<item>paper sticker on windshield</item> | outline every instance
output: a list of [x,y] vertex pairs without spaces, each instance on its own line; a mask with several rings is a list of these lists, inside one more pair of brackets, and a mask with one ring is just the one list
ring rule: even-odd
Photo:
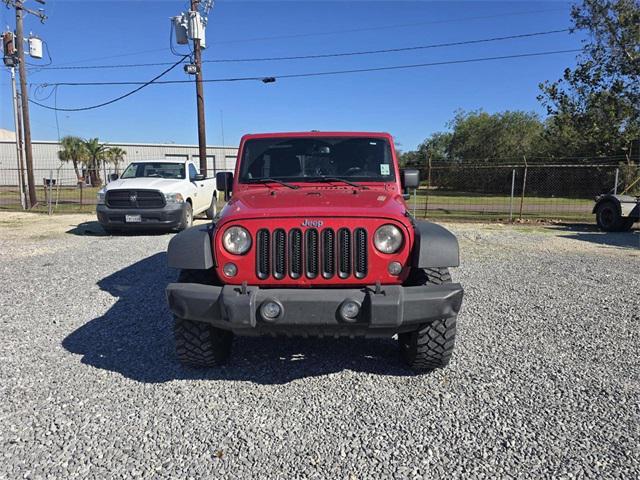
[[383,176],[388,176],[390,173],[390,168],[389,164],[380,164],[380,174]]

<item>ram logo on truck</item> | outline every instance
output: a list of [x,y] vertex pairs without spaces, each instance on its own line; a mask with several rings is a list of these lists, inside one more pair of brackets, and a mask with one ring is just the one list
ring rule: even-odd
[[221,365],[230,355],[234,335],[292,335],[397,337],[404,362],[416,370],[427,371],[447,366],[454,348],[457,316],[462,304],[463,288],[452,280],[448,269],[459,265],[458,241],[446,228],[412,217],[405,203],[407,189],[419,187],[419,171],[399,169],[391,135],[384,133],[342,133],[302,132],[243,136],[235,172],[220,172],[215,179],[229,201],[213,224],[188,229],[171,239],[168,250],[168,266],[182,270],[176,283],[169,284],[166,291],[169,308],[174,313],[176,352],[181,363],[198,366]]

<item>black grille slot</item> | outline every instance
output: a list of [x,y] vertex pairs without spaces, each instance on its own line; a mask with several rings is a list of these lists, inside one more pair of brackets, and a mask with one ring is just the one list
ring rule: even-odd
[[302,273],[302,231],[299,229],[292,229],[289,233],[289,275],[295,279],[300,277]]
[[286,232],[282,229],[276,229],[273,234],[273,274],[275,279],[282,279],[286,272]]
[[153,190],[111,190],[106,192],[105,201],[106,205],[111,208],[159,208],[163,208],[166,204],[164,196],[161,192]]
[[323,276],[325,278],[331,278],[335,273],[335,254],[336,250],[335,245],[335,232],[331,229],[327,228],[322,231],[322,250],[323,254],[322,258]]
[[309,229],[305,232],[306,256],[306,276],[309,278],[313,278],[317,277],[319,269],[319,235],[317,229]]
[[367,233],[365,229],[361,228],[357,228],[354,232],[355,247],[354,248],[354,273],[357,278],[364,278],[367,274],[368,263],[367,238]]
[[269,233],[267,229],[262,229],[257,232],[256,242],[257,246],[256,251],[256,270],[258,278],[263,279],[268,278],[270,271],[270,257],[269,253],[270,249],[270,242]]
[[347,228],[343,228],[338,231],[339,255],[339,259],[338,274],[340,278],[345,278],[349,276],[351,272],[351,260],[352,256],[351,245],[351,233]]

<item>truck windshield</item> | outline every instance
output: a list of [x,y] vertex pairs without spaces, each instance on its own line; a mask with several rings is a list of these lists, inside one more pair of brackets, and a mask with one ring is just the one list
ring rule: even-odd
[[389,182],[394,180],[394,169],[389,142],[384,138],[351,137],[322,137],[292,138],[281,137],[247,140],[244,145],[239,182],[244,183],[257,183],[265,179],[275,179],[290,182],[308,182],[319,181],[323,178],[343,179],[355,182],[362,181]]
[[185,179],[185,163],[145,162],[142,163],[132,163],[126,168],[121,177],[122,179],[133,178],[149,177],[173,179]]

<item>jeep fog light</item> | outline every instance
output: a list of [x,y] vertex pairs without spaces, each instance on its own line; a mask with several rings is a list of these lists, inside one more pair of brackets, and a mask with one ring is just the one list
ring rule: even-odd
[[234,277],[237,273],[237,266],[233,263],[226,263],[223,267],[223,272],[225,276],[230,277]]
[[280,316],[282,310],[280,306],[277,302],[270,300],[263,302],[260,308],[261,315],[268,320],[272,320]]
[[229,253],[241,255],[247,252],[251,246],[251,237],[249,232],[244,227],[234,226],[227,229],[223,235],[222,240],[223,246]]
[[342,304],[340,308],[340,315],[346,320],[354,320],[358,315],[360,311],[360,304],[353,300],[345,300]]
[[399,275],[402,271],[402,266],[399,262],[393,261],[388,264],[388,270],[389,274],[396,276]]
[[382,253],[389,254],[394,253],[399,250],[402,245],[403,239],[403,235],[399,228],[390,224],[384,224],[375,231],[374,238],[374,244],[377,250]]

